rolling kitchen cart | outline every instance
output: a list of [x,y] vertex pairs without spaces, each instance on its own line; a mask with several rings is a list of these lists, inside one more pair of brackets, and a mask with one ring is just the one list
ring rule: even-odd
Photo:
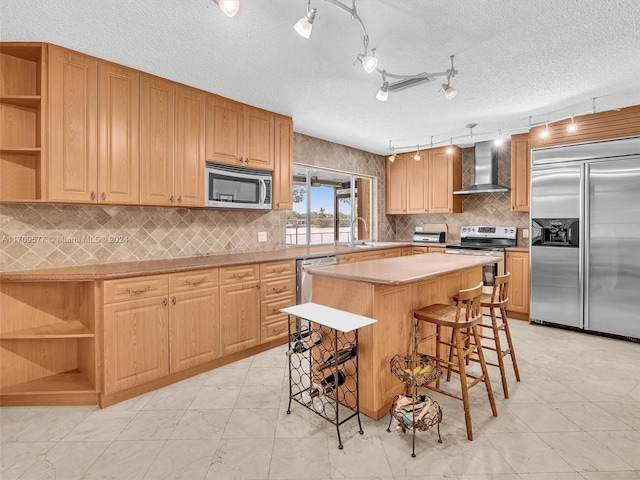
[[[289,338],[288,362],[289,370],[289,404],[286,414],[290,414],[292,401],[297,402],[335,425],[338,437],[338,448],[343,449],[340,433],[340,425],[355,417],[358,419],[359,433],[363,434],[359,411],[358,374],[358,329],[376,323],[377,320],[310,302],[281,309],[281,311],[288,314]],[[350,413],[342,412],[346,408]],[[346,416],[341,419],[341,412]]]
[[425,431],[437,425],[438,431],[438,443],[442,443],[439,426],[442,420],[442,410],[438,403],[426,394],[418,395],[418,389],[426,386],[437,379],[442,373],[438,363],[433,359],[423,354],[412,352],[395,355],[390,361],[391,372],[406,385],[405,393],[394,397],[390,411],[390,418],[387,432],[390,432],[391,423],[396,420],[403,433],[410,428],[413,434],[412,443],[412,457],[416,457],[415,450],[415,438],[416,430]]

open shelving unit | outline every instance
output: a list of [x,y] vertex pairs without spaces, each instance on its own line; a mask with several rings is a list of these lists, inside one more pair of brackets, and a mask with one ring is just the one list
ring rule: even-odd
[[95,305],[95,287],[93,282],[3,282],[0,286],[0,405],[97,404],[98,384],[96,362],[96,323],[99,317]]
[[38,202],[46,199],[45,187],[42,183],[43,174],[42,169],[45,164],[43,157],[43,148],[46,136],[45,120],[46,116],[46,48],[40,43],[2,42],[0,50],[0,123],[2,127],[0,131],[0,201]]

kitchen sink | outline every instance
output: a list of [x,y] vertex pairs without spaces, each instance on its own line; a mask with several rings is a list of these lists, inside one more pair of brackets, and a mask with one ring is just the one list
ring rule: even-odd
[[352,246],[354,246],[358,248],[365,248],[380,247],[397,245],[399,243],[395,242],[381,242],[371,241],[368,241],[364,242],[359,242]]

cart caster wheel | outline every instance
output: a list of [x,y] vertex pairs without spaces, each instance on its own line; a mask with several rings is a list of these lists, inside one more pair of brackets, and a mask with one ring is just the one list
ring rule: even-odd
[[343,445],[341,444],[337,447],[341,450],[343,449]]
[[441,439],[438,439],[438,443],[442,444],[443,443]]
[[292,412],[289,410],[287,410],[286,413],[289,414]]
[[388,433],[391,432],[391,431],[388,427],[386,430]]
[[412,458],[415,458],[417,456],[415,455],[417,454],[413,453],[411,454]]
[[365,434],[364,433],[363,430],[360,430],[359,433],[361,435]]

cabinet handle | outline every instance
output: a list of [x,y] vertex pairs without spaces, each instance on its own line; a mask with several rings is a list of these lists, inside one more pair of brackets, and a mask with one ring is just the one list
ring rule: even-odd
[[150,290],[152,286],[148,285],[143,289],[139,290],[134,290],[130,288],[128,288],[126,289],[129,294],[132,295],[139,295],[144,293]]
[[280,310],[274,307],[272,307],[272,314],[277,314],[279,311]]
[[381,252],[381,256],[384,256],[382,257],[386,256],[386,253],[385,252]]
[[275,268],[274,267],[273,272],[277,274],[283,273],[286,269],[286,267],[283,267],[279,268]]
[[106,200],[106,193],[104,192],[102,192],[101,197],[102,200]]
[[280,202],[277,202],[276,205],[277,208],[281,207],[280,206]]
[[203,278],[197,281],[192,283],[189,279],[184,282],[188,285],[193,286],[198,286],[202,284],[208,280],[208,277],[203,277]]
[[273,331],[273,335],[277,335],[284,332],[287,329],[285,328],[280,328],[282,329],[275,330]]
[[177,301],[176,297],[174,295],[172,298],[172,304],[175,305],[176,305]]
[[170,202],[173,203],[175,202],[175,199],[173,195],[170,197]]
[[284,286],[280,288],[272,287],[273,292],[276,293],[280,293],[284,292],[288,290],[288,287],[286,286]]
[[96,196],[96,194],[93,190],[90,195],[90,198],[93,200],[95,200]]
[[181,203],[182,203],[183,199],[182,201],[182,196],[179,196],[178,198],[178,202]]
[[249,160],[248,156],[245,160],[245,163],[248,164],[249,164]]
[[260,284],[256,284],[256,288],[259,289],[260,288]]
[[163,298],[162,303],[162,304],[165,308],[168,304],[168,302],[167,298]]
[[242,157],[240,157],[239,162],[242,163],[244,162],[244,158]]
[[239,274],[233,273],[235,274],[231,275],[231,278],[242,279],[250,275],[248,274],[250,273],[245,273],[247,272]]

